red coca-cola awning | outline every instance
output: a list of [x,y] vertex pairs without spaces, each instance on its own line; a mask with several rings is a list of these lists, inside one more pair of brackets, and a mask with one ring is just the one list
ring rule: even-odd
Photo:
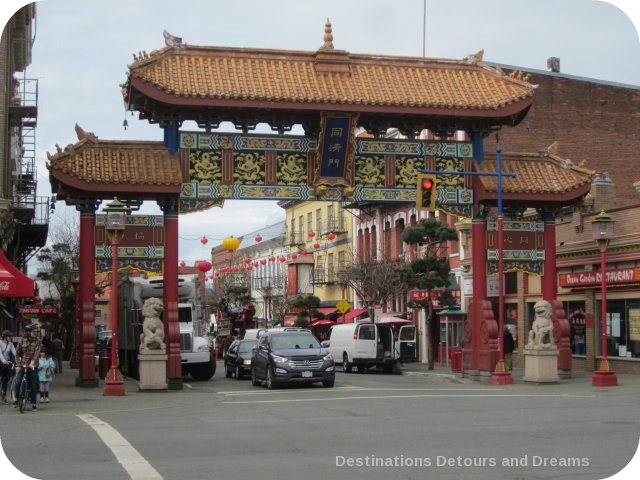
[[33,297],[35,282],[21,272],[13,265],[9,261],[2,250],[0,250],[0,297]]

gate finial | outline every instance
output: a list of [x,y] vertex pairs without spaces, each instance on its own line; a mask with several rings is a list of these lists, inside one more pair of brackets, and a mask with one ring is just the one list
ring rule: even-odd
[[333,49],[334,47],[333,43],[332,26],[329,18],[328,17],[325,26],[325,33],[323,38],[324,42],[323,46],[320,48],[325,49]]

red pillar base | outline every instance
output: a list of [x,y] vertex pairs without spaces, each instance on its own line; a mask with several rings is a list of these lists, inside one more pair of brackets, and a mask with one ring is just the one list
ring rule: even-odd
[[119,376],[116,368],[111,367],[109,371],[107,372],[106,379],[104,383],[103,396],[124,396],[125,392],[124,381],[119,379]]
[[489,382],[489,384],[496,385],[502,385],[513,384],[514,382],[513,378],[510,371],[494,371],[491,375]]
[[104,396],[124,396],[125,394],[124,382],[116,380],[117,381],[105,381],[103,393]]
[[618,382],[617,377],[614,371],[606,370],[595,370],[592,379],[592,386],[603,387],[617,386]]

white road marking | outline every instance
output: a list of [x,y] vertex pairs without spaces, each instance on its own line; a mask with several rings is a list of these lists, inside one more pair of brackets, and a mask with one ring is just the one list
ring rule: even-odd
[[163,478],[133,446],[115,429],[107,423],[92,415],[88,414],[78,414],[77,416],[93,428],[127,472],[132,480],[163,480]]
[[[293,392],[306,393],[313,393],[317,391],[316,389],[280,391],[271,391],[264,389],[259,389],[257,388],[253,390],[235,391],[218,391],[214,393],[224,395],[255,395],[284,394]],[[363,388],[357,387],[337,387],[332,389],[328,389],[327,392],[339,390],[345,390],[349,391],[360,390],[364,390]]]
[[435,398],[468,398],[491,397],[521,397],[544,398],[554,397],[571,398],[592,398],[596,396],[592,395],[570,395],[562,394],[558,395],[530,394],[424,394],[420,395],[390,395],[368,396],[333,397],[311,398],[304,398],[286,399],[239,401],[234,400],[223,403],[226,405],[231,404],[249,404],[272,403],[293,403],[298,402],[303,403],[316,401],[321,402],[349,400],[368,400],[391,399]]
[[278,391],[260,390],[234,391],[216,392],[216,393],[228,396],[263,395],[275,395],[293,393],[309,394],[323,392],[321,393],[329,394],[336,391],[355,391],[359,392],[366,391],[370,392],[375,391],[387,391],[389,390],[397,392],[412,391],[424,391],[428,392],[447,391],[455,391],[459,392],[474,391],[501,391],[505,389],[469,388],[464,389],[456,388],[378,388],[356,387],[340,387],[336,388],[330,389],[294,390],[286,390]]

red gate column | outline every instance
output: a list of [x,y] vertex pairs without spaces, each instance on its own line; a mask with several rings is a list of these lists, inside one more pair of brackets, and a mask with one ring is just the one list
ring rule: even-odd
[[180,336],[178,314],[178,268],[179,264],[178,255],[178,199],[166,199],[159,202],[164,214],[165,234],[164,281],[164,311],[163,315],[165,326],[165,334],[167,350],[167,376],[169,389],[178,390],[182,389],[182,373],[180,351]]
[[542,215],[544,221],[545,237],[545,249],[544,272],[542,279],[542,291],[543,299],[550,302],[557,299],[557,278],[556,255],[556,233],[555,218],[553,214],[549,212],[543,212]]
[[572,353],[570,343],[570,326],[564,310],[562,302],[556,300],[558,287],[556,259],[557,254],[556,247],[556,234],[555,215],[549,211],[543,211],[542,216],[545,226],[545,249],[544,272],[542,279],[542,289],[543,299],[550,302],[552,306],[552,318],[554,325],[553,333],[555,342],[558,349],[558,374],[562,377],[570,377],[572,368]]
[[79,375],[76,379],[76,386],[85,387],[98,387],[95,369],[95,249],[95,212],[97,207],[94,201],[88,200],[78,204],[76,208],[80,211],[79,280],[80,321],[79,350]]
[[[484,314],[482,301],[487,299],[487,270],[486,266],[487,262],[486,243],[486,218],[482,217],[473,218],[472,227],[472,267],[473,299],[470,310],[471,332],[471,346],[472,350],[470,364],[470,370],[479,370],[480,362],[480,325]],[[468,359],[465,359],[465,366],[469,365]]]

